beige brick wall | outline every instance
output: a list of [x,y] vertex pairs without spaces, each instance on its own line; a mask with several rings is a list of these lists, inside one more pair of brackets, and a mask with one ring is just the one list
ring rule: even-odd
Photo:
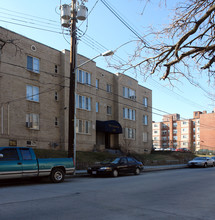
[[[18,146],[26,146],[28,141],[32,141],[37,148],[44,148],[67,149],[68,131],[69,89],[70,68],[69,59],[69,51],[65,50],[59,51],[12,32],[5,29],[1,28],[1,36],[10,39],[15,39],[16,46],[8,43],[1,52],[0,63],[0,101],[1,105],[0,112],[0,146],[9,145],[9,140],[16,140]],[[112,135],[110,136],[111,147],[121,146],[125,150],[134,151],[139,153],[150,152],[152,144],[152,107],[152,91],[144,87],[139,85],[137,81],[123,74],[114,74],[98,67],[93,60],[79,68],[90,73],[91,73],[91,85],[85,85],[77,82],[77,94],[83,96],[91,97],[91,111],[80,109],[76,109],[76,118],[82,120],[87,120],[91,122],[90,134],[76,134],[77,142],[77,150],[89,151],[94,149],[96,144],[96,120],[100,120],[104,121],[111,120],[115,120],[119,122],[123,128],[129,127],[136,129],[136,135],[134,140],[124,140],[124,134]],[[26,100],[26,85],[30,85],[39,87],[39,102],[35,102]],[[26,114],[31,113],[39,114],[39,130],[30,129],[26,127]],[[27,55],[40,59],[40,74],[31,71],[27,70]],[[124,107],[136,110],[136,120],[134,121],[123,118],[123,109]],[[136,91],[136,100],[132,100],[123,97],[123,87],[127,87]],[[88,60],[85,56],[78,55],[77,66]],[[148,116],[148,125],[143,125],[142,120],[143,114]],[[148,99],[148,107],[143,107],[142,100],[145,95]],[[112,93],[107,93],[106,88],[107,83],[111,85],[112,89]],[[107,116],[107,106],[111,106],[112,110],[112,114]],[[148,138],[147,142],[143,142],[143,133],[146,132]],[[96,114],[96,102],[99,102],[99,112]],[[99,81],[99,89],[96,89],[95,84],[97,78]],[[58,95],[58,101],[54,100],[56,91]],[[55,126],[55,118],[57,117],[59,125]],[[33,44],[36,49],[35,51],[30,48]],[[54,72],[57,65],[57,73]],[[57,142],[57,146],[53,144]]]

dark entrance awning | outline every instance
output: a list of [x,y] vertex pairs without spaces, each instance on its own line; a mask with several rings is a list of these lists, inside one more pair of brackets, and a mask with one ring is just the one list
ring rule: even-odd
[[118,134],[122,133],[122,128],[120,124],[115,120],[102,121],[96,120],[96,131],[105,132],[107,133]]

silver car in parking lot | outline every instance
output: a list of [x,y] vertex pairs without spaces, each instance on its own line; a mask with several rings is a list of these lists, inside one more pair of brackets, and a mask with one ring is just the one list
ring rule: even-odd
[[205,168],[209,166],[214,166],[215,164],[215,162],[212,158],[208,157],[197,157],[192,160],[187,163],[188,167],[203,167]]

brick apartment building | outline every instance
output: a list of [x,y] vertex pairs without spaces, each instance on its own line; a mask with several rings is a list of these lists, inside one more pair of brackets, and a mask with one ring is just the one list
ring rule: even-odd
[[[69,60],[69,51],[65,50],[59,51],[15,33],[0,27],[0,46],[0,139],[0,146],[31,146],[36,148],[53,149],[60,149],[67,150],[68,146],[68,122],[70,65]],[[152,145],[152,114],[150,106],[152,106],[152,91],[138,84],[136,80],[120,73],[114,74],[98,67],[94,61],[91,61],[77,70],[76,107],[76,134],[77,142],[76,146],[78,151],[91,151],[95,149],[102,150],[106,148],[113,148],[120,147],[125,151],[131,151],[139,153],[150,152]],[[77,66],[90,59],[78,54]],[[3,41],[8,41],[5,45]]]
[[180,120],[180,115],[178,114],[165,115],[162,122],[153,122],[152,127],[153,131],[152,132],[153,146],[156,148],[186,148],[192,151],[207,150],[215,152],[215,115],[214,110],[212,113],[208,113],[205,111],[202,112],[198,111],[194,111],[192,119]]

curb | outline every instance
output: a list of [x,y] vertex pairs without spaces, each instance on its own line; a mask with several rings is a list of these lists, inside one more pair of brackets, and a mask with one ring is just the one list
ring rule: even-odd
[[[142,172],[142,173],[147,172],[160,171],[164,170],[179,169],[187,168],[187,165],[185,164],[181,164],[179,165],[174,165],[168,166],[170,165],[158,166],[150,166],[146,167],[148,166],[144,167],[144,168]],[[75,177],[86,177],[90,176],[87,172],[87,170],[76,170],[74,175],[72,176]]]

